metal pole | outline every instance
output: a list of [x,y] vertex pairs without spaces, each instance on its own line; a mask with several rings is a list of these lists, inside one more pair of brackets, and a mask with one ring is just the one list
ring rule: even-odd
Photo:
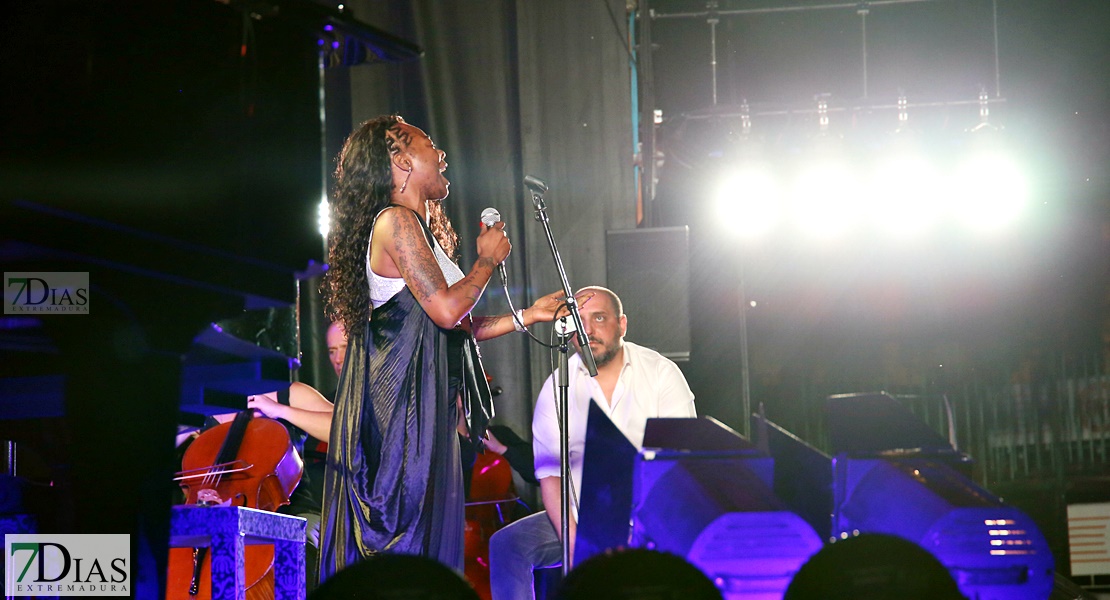
[[572,482],[569,453],[569,418],[568,414],[569,398],[568,347],[567,343],[569,336],[560,336],[558,368],[560,373],[557,398],[560,433],[560,448],[561,482],[560,505],[561,526],[560,537],[562,541],[562,574],[565,578],[570,570],[572,557],[570,553],[570,531],[569,522],[572,515],[570,502]]
[[1001,97],[1001,85],[1000,72],[999,49],[998,21],[997,12],[997,0],[992,0],[992,8],[993,30],[995,85],[996,83],[995,98]]
[[[318,54],[318,101],[319,109],[318,114],[320,129],[320,160],[321,182],[321,203],[328,200],[328,170],[329,161],[327,143],[326,96],[326,76],[325,72],[328,48],[325,43]],[[328,235],[322,235],[322,256],[324,261],[328,261]]]
[[741,254],[739,262],[739,273],[740,345],[741,375],[742,379],[741,394],[741,433],[746,437],[750,437],[750,428],[749,424],[751,413],[750,379],[747,322],[746,315],[748,308],[748,302],[746,296],[745,271],[743,254]]
[[641,145],[641,156],[640,187],[642,197],[643,215],[642,226],[647,227],[656,226],[655,187],[655,104],[651,23],[654,15],[649,6],[649,0],[638,0],[637,12],[639,40],[637,46],[637,80],[639,88],[639,126]]
[[[568,350],[565,338],[561,338],[559,350],[559,391],[558,405],[560,425],[561,491],[561,500],[560,504],[563,565],[561,570],[566,577],[570,567],[569,535],[570,501],[572,486],[569,452],[568,395],[569,391],[569,377],[567,363]],[[589,344],[589,340],[558,249],[551,231],[542,192],[532,188],[531,194],[535,212],[535,218],[543,227],[566,297],[566,304],[574,323],[580,349],[579,354],[591,377],[597,377],[597,367]]]
[[711,74],[712,96],[712,106],[718,105],[717,79],[717,51],[716,28],[719,22],[716,11],[718,4],[716,0],[708,0],[707,7],[709,14],[707,21],[710,27],[710,60]]
[[869,12],[869,7],[868,3],[864,2],[859,5],[857,12],[860,16],[861,20],[861,35],[862,57],[862,98],[867,99],[869,94],[868,77],[868,58],[867,35],[867,16]]
[[[631,53],[630,65],[630,92],[631,120],[633,140],[632,149],[634,158],[633,163],[633,172],[636,189],[636,195],[638,210],[636,223],[638,227],[644,219],[644,196],[641,177],[642,167],[637,163],[642,161],[643,157],[640,138],[640,116],[639,99],[640,85],[638,77],[638,49],[635,44],[637,15],[630,5],[628,15],[628,41]],[[640,160],[636,159],[637,155]]]
[[[787,6],[752,9],[741,9],[716,11],[717,15],[725,16],[748,15],[767,14],[789,12],[803,12],[817,10],[859,9],[859,1],[849,3],[834,3],[818,5]],[[705,18],[709,15],[709,11],[701,12],[653,13],[653,18],[660,19],[693,18]],[[873,6],[884,6],[926,2],[933,2],[941,0],[872,0],[866,4]]]

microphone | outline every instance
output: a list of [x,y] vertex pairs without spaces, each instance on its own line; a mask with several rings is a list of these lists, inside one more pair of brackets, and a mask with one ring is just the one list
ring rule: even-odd
[[568,317],[564,317],[555,320],[554,328],[556,333],[561,336],[567,336],[576,332],[577,329],[573,320]]
[[596,376],[597,369],[595,359],[591,350],[588,346],[588,336],[584,332],[578,332],[574,321],[569,316],[554,320],[554,329],[557,335],[564,337],[570,336],[577,333],[579,348],[579,353],[591,376]]
[[[482,211],[480,219],[483,224],[488,228],[492,227],[497,223],[501,221],[501,218],[498,210],[492,207],[488,207]],[[507,282],[507,276],[506,269],[503,262],[498,264],[499,273],[504,286]]]
[[524,183],[534,194],[543,194],[549,189],[546,183],[539,179],[531,175],[526,175],[524,179]]

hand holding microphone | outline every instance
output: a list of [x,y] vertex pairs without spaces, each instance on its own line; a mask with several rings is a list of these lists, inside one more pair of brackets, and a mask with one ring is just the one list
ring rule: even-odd
[[[503,231],[504,225],[497,227],[497,223],[501,223],[500,213],[494,208],[490,207],[483,210],[481,214],[481,222],[486,228],[479,237],[478,244],[479,256],[487,256],[493,259],[498,265],[498,269],[503,285],[507,280],[507,275],[504,263],[511,249],[511,245]],[[497,237],[498,246],[489,254],[483,254],[483,238]],[[503,254],[499,253],[501,242],[505,245]],[[497,231],[499,234],[491,234],[490,231]]]

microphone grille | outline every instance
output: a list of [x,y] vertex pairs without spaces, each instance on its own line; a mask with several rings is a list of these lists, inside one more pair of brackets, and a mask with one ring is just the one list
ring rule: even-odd
[[481,222],[487,227],[492,227],[496,223],[502,221],[498,210],[492,207],[487,207],[481,214]]

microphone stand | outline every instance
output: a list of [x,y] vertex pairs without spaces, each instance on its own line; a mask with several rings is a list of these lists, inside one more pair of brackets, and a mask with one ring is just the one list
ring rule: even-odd
[[[568,356],[569,348],[566,342],[570,334],[561,334],[559,346],[559,375],[557,402],[560,432],[561,492],[560,512],[561,516],[562,562],[562,573],[564,577],[569,573],[571,561],[569,539],[570,499],[570,491],[571,479],[569,453],[568,399],[569,389]],[[579,351],[591,377],[597,377],[597,368],[582,321],[577,303],[572,291],[556,244],[551,232],[543,196],[544,191],[529,185],[535,212],[535,219],[540,222],[545,232],[566,297],[567,306],[579,337]]]
[[572,333],[565,328],[566,317],[559,319],[565,325],[558,334],[559,338],[558,346],[559,356],[558,362],[557,415],[559,420],[561,481],[560,496],[561,536],[562,576],[566,577],[570,569],[571,560],[569,538],[570,533],[569,522],[571,515],[571,496],[570,489],[571,475],[569,465],[568,404],[569,377],[568,368],[568,341]]

